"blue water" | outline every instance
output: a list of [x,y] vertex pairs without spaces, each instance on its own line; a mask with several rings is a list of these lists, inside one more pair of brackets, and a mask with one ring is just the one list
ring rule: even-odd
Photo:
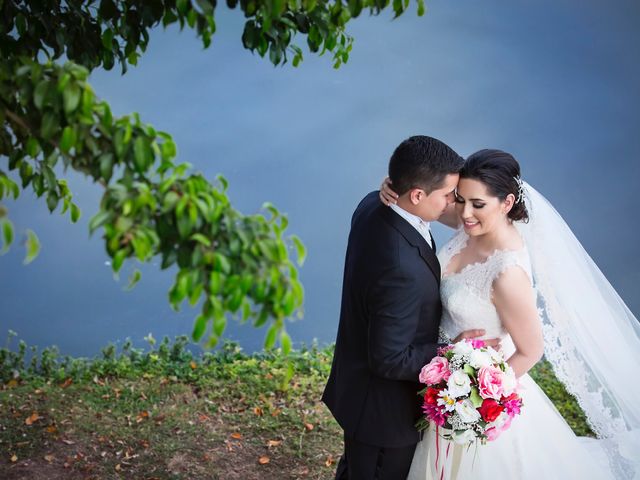
[[[619,1],[614,5],[591,1],[500,2],[496,0],[427,1],[427,14],[419,19],[413,10],[394,22],[388,16],[358,18],[348,29],[356,39],[351,61],[339,70],[333,70],[331,58],[306,55],[301,67],[276,68],[241,47],[242,16],[220,7],[212,49],[204,51],[192,31],[154,30],[148,51],[129,73],[95,71],[90,79],[94,89],[119,115],[139,111],[143,120],[173,134],[181,158],[212,179],[220,171],[231,181],[230,196],[239,210],[252,214],[268,199],[289,215],[291,232],[303,237],[310,254],[300,274],[306,290],[305,319],[288,326],[295,341],[333,341],[337,325],[344,252],[351,212],[361,197],[379,185],[394,146],[411,134],[428,134],[441,138],[465,156],[484,146],[512,151],[523,165],[524,177],[552,201],[633,311],[640,315],[640,257],[637,253],[640,164],[640,61],[640,8],[634,1]],[[114,282],[100,236],[88,237],[87,220],[96,212],[101,190],[75,174],[69,181],[84,215],[77,226],[58,214],[50,215],[44,203],[27,192],[18,201],[6,203],[18,230],[34,228],[43,245],[39,258],[29,266],[22,266],[24,250],[17,246],[0,259],[0,337],[11,328],[32,345],[58,345],[65,354],[93,355],[109,341],[118,342],[130,336],[138,345],[149,331],[156,336],[190,333],[196,311],[185,306],[179,314],[168,308],[167,293],[174,271],[159,271],[158,262],[143,267],[143,281],[131,292],[123,291],[127,278]],[[232,325],[227,333],[249,351],[261,347],[263,332]],[[436,239],[441,246],[449,232],[443,227],[435,227]]]

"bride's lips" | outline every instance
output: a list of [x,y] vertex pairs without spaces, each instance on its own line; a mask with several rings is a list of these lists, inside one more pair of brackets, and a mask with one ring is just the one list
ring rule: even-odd
[[479,222],[472,222],[464,221],[463,223],[465,228],[470,229],[479,226]]

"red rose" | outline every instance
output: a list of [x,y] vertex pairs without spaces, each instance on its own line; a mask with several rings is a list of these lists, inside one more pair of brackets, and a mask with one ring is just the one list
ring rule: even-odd
[[501,414],[504,409],[499,403],[492,399],[485,399],[482,404],[478,409],[478,410],[482,417],[486,422],[492,422]]
[[431,405],[437,405],[438,395],[441,389],[437,389],[432,387],[428,387],[426,393],[425,391],[424,399],[425,403]]

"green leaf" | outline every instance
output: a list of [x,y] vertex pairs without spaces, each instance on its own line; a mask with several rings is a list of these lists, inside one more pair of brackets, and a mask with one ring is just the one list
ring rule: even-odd
[[189,7],[189,1],[187,0],[176,0],[176,5],[178,12],[182,17],[186,14]]
[[470,399],[474,407],[474,408],[478,408],[482,405],[483,401],[482,397],[480,395],[477,387],[473,386],[471,389]]
[[35,158],[40,152],[41,150],[40,145],[37,139],[33,137],[30,137],[27,142],[26,148],[27,154],[31,157]]
[[39,82],[34,91],[34,103],[37,108],[41,110],[45,103],[48,92],[49,87],[49,83],[46,79]]
[[117,251],[113,257],[112,268],[115,273],[119,272],[126,257],[128,252],[126,250],[122,249]]
[[108,183],[112,176],[113,172],[113,153],[105,153],[100,156],[99,163],[100,161],[100,173],[104,181]]
[[175,143],[170,139],[166,139],[162,144],[161,149],[163,158],[168,160],[174,158],[177,154],[177,149]]
[[417,14],[418,16],[422,16],[424,15],[426,10],[424,0],[418,0],[418,7]]
[[137,269],[136,269],[129,278],[129,282],[125,290],[129,291],[132,290],[139,281],[141,278],[141,272]]
[[109,28],[102,33],[101,39],[103,45],[107,50],[111,50],[113,46],[113,41],[114,35],[113,31]]
[[53,212],[56,208],[58,204],[60,199],[59,198],[55,191],[49,191],[46,202],[50,212]]
[[463,371],[468,375],[474,378],[476,378],[476,370],[468,364],[465,364],[463,368]]
[[73,223],[77,222],[81,215],[81,211],[79,207],[75,204],[71,202],[71,219]]
[[215,317],[214,315],[213,326],[213,331],[216,337],[220,337],[223,334],[226,327],[227,321],[225,316],[223,315],[216,315]]
[[214,258],[214,270],[217,271],[222,272],[227,275],[231,270],[231,264],[226,256],[216,251]]
[[287,316],[291,315],[295,309],[295,297],[293,292],[290,290],[285,293],[282,303],[284,315]]
[[197,342],[201,339],[206,329],[207,324],[209,320],[203,315],[199,315],[196,319],[193,330],[192,335],[193,341]]
[[275,321],[269,328],[265,337],[264,346],[264,350],[268,350],[272,349],[275,344],[278,332],[280,329],[278,324]]
[[221,291],[223,285],[223,281],[224,277],[220,272],[215,271],[210,273],[209,292],[214,295],[217,294]]
[[100,211],[90,220],[89,225],[90,234],[92,234],[95,230],[101,226],[108,221],[112,213],[105,211]]
[[58,118],[53,112],[47,111],[43,116],[41,126],[41,133],[42,137],[46,140],[50,139],[59,127]]
[[81,97],[82,92],[79,86],[75,83],[69,83],[66,87],[63,92],[63,102],[64,110],[67,115],[75,111],[79,104]]
[[59,147],[62,152],[67,153],[69,152],[71,148],[75,145],[76,139],[76,135],[74,129],[70,126],[66,126],[63,131]]
[[192,235],[191,235],[190,239],[198,242],[208,247],[212,246],[211,245],[211,242],[207,237],[200,233],[196,233]]
[[280,346],[281,344],[282,351],[285,356],[289,354],[291,350],[292,346],[292,342],[290,337],[287,332],[283,329],[280,335]]
[[1,252],[2,254],[6,253],[13,241],[14,237],[13,226],[10,221],[5,219],[2,223],[3,243],[4,242],[3,248]]
[[23,263],[26,265],[30,263],[38,256],[40,249],[40,243],[38,238],[36,234],[31,230],[27,230],[27,234],[26,249],[27,253]]
[[135,164],[139,172],[145,172],[151,164],[153,160],[153,153],[150,146],[149,142],[146,138],[142,136],[138,136],[134,142],[134,158]]

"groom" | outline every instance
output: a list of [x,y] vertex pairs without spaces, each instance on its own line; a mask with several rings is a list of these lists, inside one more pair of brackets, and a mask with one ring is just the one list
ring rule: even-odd
[[[389,208],[380,203],[378,192],[371,192],[361,201],[353,215],[346,256],[339,327],[331,373],[322,398],[344,431],[345,448],[336,473],[336,480],[401,480],[407,477],[419,435],[414,425],[420,416],[418,375],[422,367],[436,355],[439,328],[442,309],[439,290],[441,272],[428,222],[438,219],[453,199],[463,159],[448,146],[436,139],[425,136],[412,136],[397,147],[389,161],[389,175],[394,189],[399,196],[397,204]],[[473,331],[461,333],[460,338],[472,337],[484,332]]]

